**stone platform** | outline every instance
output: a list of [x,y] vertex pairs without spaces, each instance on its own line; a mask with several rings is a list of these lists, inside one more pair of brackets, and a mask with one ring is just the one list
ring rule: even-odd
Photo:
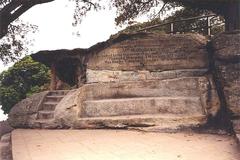
[[121,130],[31,130],[17,129],[12,132],[13,160],[111,160],[180,160],[239,160],[240,154],[232,137],[228,136],[211,135],[207,134],[183,133],[172,134],[162,133],[151,133]]

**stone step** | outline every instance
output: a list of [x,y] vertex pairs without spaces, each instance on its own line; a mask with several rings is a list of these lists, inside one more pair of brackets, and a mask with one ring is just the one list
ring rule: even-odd
[[54,91],[50,91],[48,94],[48,96],[58,96],[65,95],[70,91],[68,90],[52,90]]
[[136,115],[126,116],[104,117],[98,117],[84,118],[80,118],[75,122],[74,127],[75,128],[81,129],[86,128],[119,128],[140,127],[157,127],[161,130],[169,129],[173,129],[175,130],[187,127],[196,127],[202,124],[205,124],[207,120],[207,117],[202,115],[190,116],[178,116],[171,114],[160,114],[152,115],[146,114],[148,115]]
[[44,102],[42,105],[42,109],[47,111],[51,111],[55,110],[55,108],[58,103],[59,102]]
[[34,126],[35,128],[48,129],[54,129],[55,128],[56,130],[56,124],[54,123],[54,119],[53,118],[51,119],[39,119],[34,122]]
[[41,110],[42,111],[38,111],[38,119],[50,119],[54,118],[54,112],[53,111],[49,111]]
[[234,119],[236,120],[232,120],[233,126],[233,128],[235,132],[236,133],[240,134],[240,119]]
[[50,102],[54,101],[52,102],[57,102],[61,101],[64,96],[65,95],[49,95],[47,96],[46,97],[46,101],[52,101]]
[[83,103],[83,106],[80,115],[80,117],[100,117],[130,115],[155,114],[169,114],[192,115],[199,115],[204,114],[202,107],[201,102],[199,97],[144,97],[142,98],[128,98],[114,99],[92,100],[88,100]]

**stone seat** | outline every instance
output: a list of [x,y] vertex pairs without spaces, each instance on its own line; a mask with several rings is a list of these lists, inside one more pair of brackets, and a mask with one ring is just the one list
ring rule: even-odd
[[203,115],[203,109],[201,105],[200,98],[198,97],[139,97],[135,98],[128,98],[112,99],[90,100],[85,101],[81,112],[84,117],[101,117],[114,116],[131,115],[154,114],[171,114],[192,115],[190,116],[199,115]]
[[195,127],[206,122],[207,119],[206,116],[201,115],[189,116],[185,116],[170,114],[154,114],[156,115],[150,114],[147,114],[143,115],[133,115],[125,116],[103,117],[95,117],[81,118],[76,121],[74,125],[74,128],[80,128],[78,129],[85,128],[117,128],[138,127],[151,127],[156,126],[161,130],[166,130],[164,129],[172,130],[176,130],[182,128],[195,126]]

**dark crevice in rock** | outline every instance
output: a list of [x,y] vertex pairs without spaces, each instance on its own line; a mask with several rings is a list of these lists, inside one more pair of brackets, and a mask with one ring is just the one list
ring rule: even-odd
[[217,61],[221,61],[221,63],[219,64],[223,65],[234,64],[238,64],[240,61],[240,60],[239,56],[235,56],[227,59],[216,57],[215,60]]
[[209,71],[212,75],[213,76],[213,80],[215,84],[217,92],[220,102],[220,109],[216,115],[217,116],[209,116],[208,119],[207,125],[204,127],[210,128],[223,129],[230,133],[234,133],[233,126],[231,120],[231,111],[229,110],[227,106],[227,102],[225,96],[222,83],[221,82],[220,76],[217,69],[215,65],[216,63],[214,57],[214,50],[212,46],[213,46],[211,40],[209,43],[208,41],[207,47],[209,59]]

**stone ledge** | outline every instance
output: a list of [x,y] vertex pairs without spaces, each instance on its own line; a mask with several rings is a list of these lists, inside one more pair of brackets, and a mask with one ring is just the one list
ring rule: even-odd
[[6,134],[1,137],[0,146],[0,159],[3,160],[12,160],[12,153],[11,138],[11,133],[7,133],[9,134]]
[[79,129],[88,128],[123,128],[142,127],[146,127],[157,126],[162,128],[163,129],[180,129],[180,128],[185,126],[186,127],[197,127],[206,123],[208,117],[200,115],[196,116],[178,116],[171,114],[166,114],[164,115],[139,115],[125,116],[105,117],[82,118],[81,118],[75,122],[74,127],[75,128]]
[[114,82],[133,81],[137,81],[154,80],[158,80],[171,79],[183,77],[191,77],[204,76],[208,70],[209,69],[187,69],[181,70],[161,71],[150,71],[144,70],[140,71],[121,71],[101,70],[95,70],[87,69],[87,83],[107,82]]
[[102,117],[109,116],[134,115],[153,114],[153,116],[156,114],[164,114],[169,113],[167,114],[186,115],[205,114],[203,107],[201,103],[200,97],[143,97],[139,98],[131,98],[111,99],[93,100],[89,100],[85,101],[82,108],[81,117]]

